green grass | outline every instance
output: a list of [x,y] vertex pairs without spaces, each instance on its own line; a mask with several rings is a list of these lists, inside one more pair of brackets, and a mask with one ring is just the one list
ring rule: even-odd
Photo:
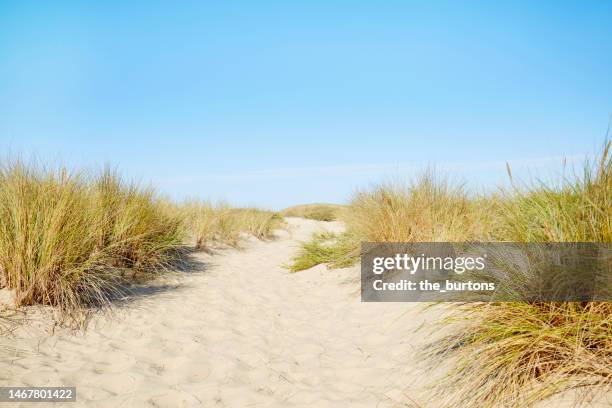
[[359,251],[353,239],[346,234],[337,234],[323,233],[321,234],[316,234],[311,241],[303,243],[299,252],[292,260],[288,267],[290,271],[295,272],[311,268],[319,264],[326,264],[333,268],[340,268],[350,266],[359,260]]

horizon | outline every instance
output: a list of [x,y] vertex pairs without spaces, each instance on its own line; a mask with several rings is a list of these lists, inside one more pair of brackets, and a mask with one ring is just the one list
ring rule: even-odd
[[475,188],[490,189],[506,182],[506,161],[519,178],[554,176],[562,171],[563,158],[576,167],[597,152],[606,137],[612,111],[612,83],[607,76],[612,62],[611,4],[596,1],[587,3],[493,5],[478,1],[460,6],[449,2],[370,5],[358,3],[291,5],[273,2],[235,6],[185,2],[170,9],[159,3],[77,5],[66,3],[39,6],[4,1],[0,6],[0,74],[10,81],[0,89],[0,149],[11,155],[35,156],[46,162],[61,162],[72,168],[94,168],[110,162],[129,178],[150,183],[176,200],[192,197],[277,209],[310,202],[344,203],[357,188],[388,178],[411,178],[430,166]]

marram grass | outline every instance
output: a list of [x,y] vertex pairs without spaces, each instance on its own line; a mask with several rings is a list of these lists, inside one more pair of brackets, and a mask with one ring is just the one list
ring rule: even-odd
[[[430,357],[449,358],[455,363],[454,370],[439,383],[437,389],[449,397],[445,406],[514,407],[532,405],[555,394],[572,389],[577,391],[576,406],[612,389],[612,302],[576,302],[554,303],[532,302],[528,303],[476,303],[463,305],[446,323],[454,323],[449,335],[432,345]],[[563,180],[560,186],[553,188],[539,183],[529,189],[516,189],[505,196],[501,203],[498,223],[491,228],[500,240],[524,242],[612,242],[612,159],[608,142],[597,162],[586,164],[582,173]]]
[[137,273],[145,274],[172,261],[177,255],[181,240],[179,219],[162,211],[160,203],[152,191],[122,182],[115,173],[106,170],[98,176],[90,177],[77,173],[70,173],[64,169],[56,170],[46,169],[18,162],[13,162],[0,168],[0,285],[14,291],[16,306],[39,304],[57,306],[67,311],[94,305],[104,305],[119,291],[129,269],[131,278]]
[[286,267],[292,272],[297,272],[303,270],[308,269],[320,264],[326,264],[330,267],[335,268],[349,267],[359,260],[359,248],[355,245],[355,241],[347,234],[340,234],[322,233],[314,236],[311,241],[303,243],[299,251],[296,256],[292,258],[291,263]]
[[282,211],[282,215],[288,217],[298,217],[320,221],[333,221],[339,219],[345,206],[334,204],[306,204],[302,205],[298,205],[287,208]]
[[[355,259],[347,246],[357,249],[360,241],[414,242],[439,241],[582,242],[612,242],[612,159],[611,144],[607,142],[598,160],[586,164],[582,170],[564,177],[554,187],[540,181],[523,185],[513,181],[513,188],[487,196],[469,197],[461,187],[429,174],[408,185],[385,184],[357,193],[343,215],[347,225],[347,232],[331,240],[317,235],[303,247],[291,266],[292,270],[306,269],[322,262],[332,266],[345,265]],[[427,355],[431,368],[442,361],[452,366],[450,373],[440,378],[432,390],[432,402],[441,407],[528,407],[554,395],[572,389],[576,392],[576,406],[599,394],[612,391],[612,304],[608,302],[569,302],[563,303],[519,302],[513,303],[473,303],[456,306],[451,316],[441,321],[440,331],[447,334],[431,343]]]
[[490,200],[470,198],[461,185],[454,184],[446,179],[438,177],[432,172],[428,172],[408,185],[397,183],[385,183],[366,190],[358,191],[353,197],[348,207],[342,211],[341,216],[347,227],[347,231],[331,241],[315,237],[309,242],[304,243],[301,250],[289,266],[292,271],[307,269],[319,263],[324,263],[332,267],[346,267],[358,261],[360,241],[379,242],[423,242],[485,240],[489,237],[489,222],[496,208]]
[[186,233],[194,239],[196,248],[202,249],[214,243],[220,243],[235,247],[238,247],[242,234],[250,235],[260,239],[268,239],[273,237],[275,230],[283,226],[283,218],[275,212],[253,208],[233,208],[224,203],[216,204],[206,201],[189,200],[177,208],[183,219]]
[[122,180],[118,173],[109,169],[93,174],[70,172],[65,169],[52,169],[12,160],[0,168],[0,286],[13,292],[15,306],[22,306],[39,304],[55,306],[67,316],[74,316],[93,306],[107,306],[115,296],[124,295],[129,281],[146,279],[163,271],[184,258],[186,239],[190,235],[195,237],[197,247],[202,248],[214,241],[237,246],[242,235],[247,234],[262,239],[271,238],[274,230],[282,225],[282,219],[277,213],[255,209],[236,209],[223,204],[214,206],[208,203],[192,201],[180,206],[160,198],[152,188],[145,188]]

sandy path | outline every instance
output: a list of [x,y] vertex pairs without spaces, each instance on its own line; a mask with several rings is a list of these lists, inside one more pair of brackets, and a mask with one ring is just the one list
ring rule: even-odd
[[[115,317],[97,315],[86,331],[76,334],[61,330],[50,336],[35,325],[22,327],[13,340],[27,355],[7,361],[0,360],[0,386],[77,386],[78,401],[64,406],[113,407],[380,407],[436,407],[423,401],[424,384],[432,378],[416,368],[416,351],[427,339],[427,330],[415,330],[435,318],[436,309],[425,311],[419,304],[359,303],[358,268],[330,271],[321,266],[292,275],[282,267],[298,249],[299,241],[308,239],[314,231],[340,229],[338,224],[289,218],[291,232],[281,231],[273,242],[247,241],[243,250],[224,250],[212,256],[201,253],[195,256],[196,266],[193,271],[180,274],[173,285],[158,287],[117,308]],[[540,407],[570,406],[568,399],[559,396]],[[606,400],[591,407],[609,406],[610,400]],[[37,408],[44,404],[28,404]]]
[[96,317],[85,333],[76,335],[61,331],[49,336],[31,329],[18,335],[18,345],[33,353],[8,363],[0,361],[0,385],[77,386],[79,406],[122,407],[145,406],[278,407],[405,407],[415,382],[412,350],[415,340],[413,329],[423,323],[424,315],[418,314],[406,318],[407,306],[396,304],[361,304],[357,293],[356,270],[327,271],[323,266],[292,275],[283,266],[297,250],[299,241],[322,229],[338,229],[338,224],[290,218],[291,232],[280,231],[279,238],[271,242],[248,241],[243,250],[225,250],[213,256],[202,254],[195,255],[204,269],[182,274],[177,288],[141,297],[121,308],[114,318]]

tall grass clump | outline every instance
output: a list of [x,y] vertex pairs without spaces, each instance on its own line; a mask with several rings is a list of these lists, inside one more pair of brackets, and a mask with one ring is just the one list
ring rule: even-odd
[[120,290],[121,284],[138,272],[146,273],[166,264],[177,256],[181,240],[179,219],[164,211],[152,190],[125,183],[114,173],[107,170],[92,178],[80,173],[49,169],[14,161],[0,167],[0,286],[14,291],[16,306],[40,304],[56,306],[65,311],[72,311],[95,305],[104,305]]
[[259,239],[267,239],[272,237],[275,230],[281,227],[283,223],[281,216],[275,212],[251,208],[233,208],[224,203],[214,204],[207,201],[196,201],[192,200],[184,203],[178,208],[183,218],[187,234],[191,236],[195,242],[195,247],[199,249],[206,248],[209,244],[219,243],[235,247],[239,245],[240,239],[243,234],[251,235]]
[[234,210],[238,220],[239,228],[242,232],[253,236],[259,239],[268,239],[272,237],[275,230],[282,227],[284,223],[281,215],[275,212],[252,208],[247,208],[241,209],[239,208]]
[[562,179],[560,186],[555,188],[538,181],[535,185],[517,186],[511,192],[506,194],[506,199],[502,203],[503,224],[497,234],[499,239],[520,242],[612,242],[612,162],[611,145],[609,141],[604,147],[598,160],[586,163],[580,173],[575,173]]
[[333,204],[306,204],[302,205],[299,205],[287,208],[282,211],[282,216],[293,217],[298,217],[320,221],[334,221],[340,218],[342,212],[345,207],[341,205]]
[[386,183],[356,193],[348,206],[342,213],[342,218],[347,227],[346,232],[333,239],[322,237],[314,237],[312,241],[303,244],[301,249],[290,267],[292,271],[302,270],[320,263],[325,263],[331,266],[346,266],[358,261],[359,246],[361,241],[376,242],[423,242],[485,240],[490,234],[488,220],[493,217],[495,206],[492,201],[484,198],[470,198],[462,185],[455,184],[428,171],[420,177],[408,184],[394,183]]
[[426,242],[465,241],[485,238],[488,232],[487,219],[489,212],[482,210],[487,203],[470,199],[462,185],[454,184],[447,179],[436,176],[433,172],[429,171],[408,185],[387,183],[377,186],[372,189],[358,192],[352,200],[346,218],[348,230],[361,240],[373,242]]
[[173,211],[169,204],[158,197],[152,187],[143,188],[133,183],[125,183],[118,174],[107,169],[93,180],[93,192],[96,203],[99,246],[110,248],[113,254],[115,266],[130,269],[136,272],[150,272],[161,269],[173,263],[178,258],[183,239],[181,220]]
[[[449,397],[446,406],[510,407],[532,405],[555,394],[571,389],[577,390],[577,404],[612,388],[612,302],[512,302],[508,303],[475,303],[463,305],[452,317],[444,321],[453,327],[449,335],[434,345],[431,356],[454,361],[454,369],[438,387]],[[612,242],[612,161],[609,142],[597,162],[586,164],[582,172],[564,180],[555,188],[539,183],[527,190],[517,188],[507,194],[503,200],[500,222],[494,229],[498,239],[507,241],[530,242]]]

